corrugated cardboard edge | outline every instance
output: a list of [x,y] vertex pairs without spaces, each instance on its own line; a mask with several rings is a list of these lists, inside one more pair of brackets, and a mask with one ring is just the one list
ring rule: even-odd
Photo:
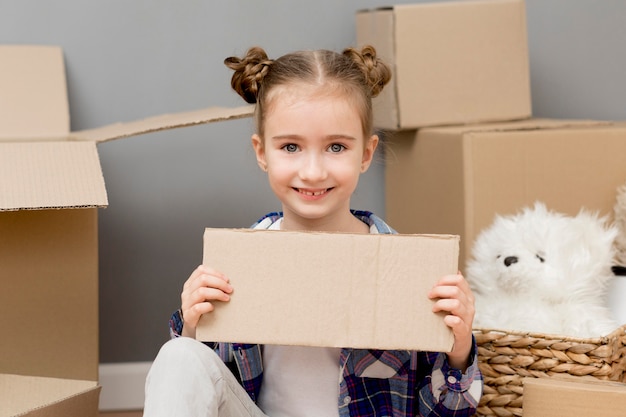
[[426,132],[443,132],[457,134],[466,134],[492,132],[536,131],[537,130],[551,130],[586,127],[592,128],[599,127],[610,127],[616,125],[614,121],[609,121],[586,119],[558,119],[536,118],[529,118],[529,119],[487,123],[447,126],[425,127],[419,130]]
[[221,121],[250,117],[254,114],[254,105],[243,106],[231,108],[227,107],[211,107],[194,111],[166,114],[151,117],[135,121],[114,124],[105,126],[98,128],[71,132],[68,137],[69,140],[78,141],[89,141],[102,142],[154,132],[171,129],[206,124]]
[[99,417],[98,407],[101,390],[101,386],[97,385],[92,388],[75,394],[50,404],[45,405],[41,407],[16,416],[17,417],[23,416],[34,417],[67,417],[71,416],[90,417]]
[[525,377],[521,380],[524,386],[548,387],[554,385],[573,388],[578,387],[583,389],[587,388],[590,390],[604,390],[604,388],[622,390],[626,396],[626,383],[616,381],[582,378],[569,374],[558,374],[556,373],[548,378]]

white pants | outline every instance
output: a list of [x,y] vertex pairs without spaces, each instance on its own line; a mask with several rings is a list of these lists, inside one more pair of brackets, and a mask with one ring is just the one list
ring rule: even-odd
[[207,417],[211,416],[248,417],[261,417],[266,416],[253,402],[231,372],[213,350],[192,338],[180,337],[169,341],[163,345],[152,365],[146,380],[145,392],[144,417]]

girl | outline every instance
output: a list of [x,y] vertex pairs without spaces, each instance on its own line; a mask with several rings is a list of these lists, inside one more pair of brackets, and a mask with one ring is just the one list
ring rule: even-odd
[[[227,276],[207,265],[201,265],[188,277],[181,295],[181,309],[173,315],[170,326],[173,338],[162,347],[147,377],[144,416],[401,416],[472,416],[482,392],[482,378],[477,366],[476,348],[472,332],[474,298],[462,274],[444,276],[427,296],[436,300],[433,310],[449,312],[444,321],[453,331],[455,339],[453,351],[448,353],[258,345],[230,343],[200,343],[193,338],[200,315],[212,313],[215,302],[228,302],[233,291]],[[282,204],[282,213],[269,213],[254,224],[253,228],[361,233],[395,233],[384,221],[372,213],[351,210],[350,201],[360,175],[369,168],[379,141],[373,133],[371,98],[377,95],[390,79],[390,70],[377,56],[372,46],[359,50],[350,48],[338,53],[324,50],[295,52],[271,61],[261,48],[251,48],[244,58],[228,57],[224,63],[234,71],[231,85],[248,103],[255,103],[256,132],[251,139],[259,167],[267,173],[270,186]]]

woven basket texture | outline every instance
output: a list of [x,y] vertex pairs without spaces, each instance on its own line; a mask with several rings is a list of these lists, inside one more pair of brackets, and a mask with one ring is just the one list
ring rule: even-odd
[[567,375],[582,378],[626,382],[626,324],[607,335],[602,337],[586,339],[537,333],[519,332],[485,329],[473,329],[478,346],[479,367],[484,377],[484,392],[479,405],[476,416],[496,416],[501,417],[522,416],[523,385],[522,380],[527,377],[555,377]]

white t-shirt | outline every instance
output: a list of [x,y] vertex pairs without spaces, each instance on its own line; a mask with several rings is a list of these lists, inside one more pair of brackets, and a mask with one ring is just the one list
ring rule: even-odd
[[258,400],[258,405],[268,416],[275,417],[303,417],[338,416],[339,378],[339,364],[340,348],[332,348],[270,345],[264,345],[263,350],[263,382]]

